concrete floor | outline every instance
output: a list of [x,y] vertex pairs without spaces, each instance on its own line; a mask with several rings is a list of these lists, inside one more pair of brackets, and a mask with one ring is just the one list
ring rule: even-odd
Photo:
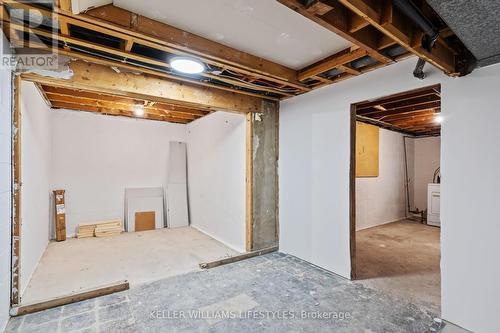
[[128,280],[133,285],[199,270],[199,262],[210,261],[237,254],[238,253],[194,228],[185,228],[165,229],[128,233],[123,233],[118,236],[79,239],[71,238],[63,242],[50,242],[22,297],[22,304],[29,303],[67,294],[124,280]]
[[356,233],[356,246],[357,278],[366,286],[403,299],[414,304],[431,309],[434,313],[440,313],[440,229],[415,222],[407,221],[400,221],[362,230]]
[[[449,327],[429,310],[369,288],[358,282],[352,282],[327,272],[294,257],[278,253],[274,253],[204,271],[194,272],[140,285],[124,292],[11,319],[6,332],[227,332],[412,332],[444,332]],[[205,317],[193,320],[196,315]]]

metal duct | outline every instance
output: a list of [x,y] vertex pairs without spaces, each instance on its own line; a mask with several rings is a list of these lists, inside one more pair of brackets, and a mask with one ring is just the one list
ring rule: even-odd
[[[400,10],[407,16],[424,31],[425,35],[422,41],[422,45],[426,50],[430,52],[439,35],[439,33],[435,26],[425,17],[417,6],[410,0],[394,0],[393,2],[396,7]],[[425,60],[419,58],[413,73],[414,76],[420,79],[425,79],[425,74],[423,70],[425,64]]]

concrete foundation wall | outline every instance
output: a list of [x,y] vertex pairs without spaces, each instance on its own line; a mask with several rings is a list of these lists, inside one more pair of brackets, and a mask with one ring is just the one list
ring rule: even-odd
[[350,156],[350,105],[359,101],[376,98],[438,83],[442,84],[442,110],[443,118],[441,144],[443,181],[441,186],[442,278],[442,318],[476,332],[500,332],[500,323],[497,318],[500,289],[497,279],[500,274],[500,265],[496,253],[500,253],[500,243],[495,239],[500,232],[496,209],[500,179],[496,175],[500,165],[498,146],[500,139],[500,97],[498,93],[500,78],[500,64],[476,70],[471,75],[461,78],[448,78],[427,64],[428,77],[422,81],[411,77],[416,58],[409,59],[282,102],[280,116],[280,249],[345,277],[350,277],[349,178]]
[[278,241],[278,218],[277,214],[278,186],[277,161],[278,157],[278,105],[271,102],[264,102],[264,114],[253,116],[253,191],[253,240],[252,249],[255,250],[277,245]]

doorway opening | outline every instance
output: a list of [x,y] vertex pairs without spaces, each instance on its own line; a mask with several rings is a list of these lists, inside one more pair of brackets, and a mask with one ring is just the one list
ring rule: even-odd
[[353,104],[351,110],[351,165],[350,190],[351,276],[365,285],[427,308],[436,313],[440,313],[440,183],[441,177],[440,172],[441,94],[440,85],[435,85]]

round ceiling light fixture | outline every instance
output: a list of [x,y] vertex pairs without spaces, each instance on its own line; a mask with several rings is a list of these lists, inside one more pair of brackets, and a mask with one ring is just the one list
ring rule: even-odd
[[442,124],[443,118],[443,117],[439,115],[435,117],[434,120],[435,122],[440,124],[441,122]]
[[200,61],[196,59],[185,57],[175,57],[170,60],[170,66],[175,70],[182,73],[189,74],[197,74],[202,73],[205,69],[205,65]]
[[136,104],[134,107],[133,112],[135,116],[139,117],[143,117],[145,112],[143,104]]

